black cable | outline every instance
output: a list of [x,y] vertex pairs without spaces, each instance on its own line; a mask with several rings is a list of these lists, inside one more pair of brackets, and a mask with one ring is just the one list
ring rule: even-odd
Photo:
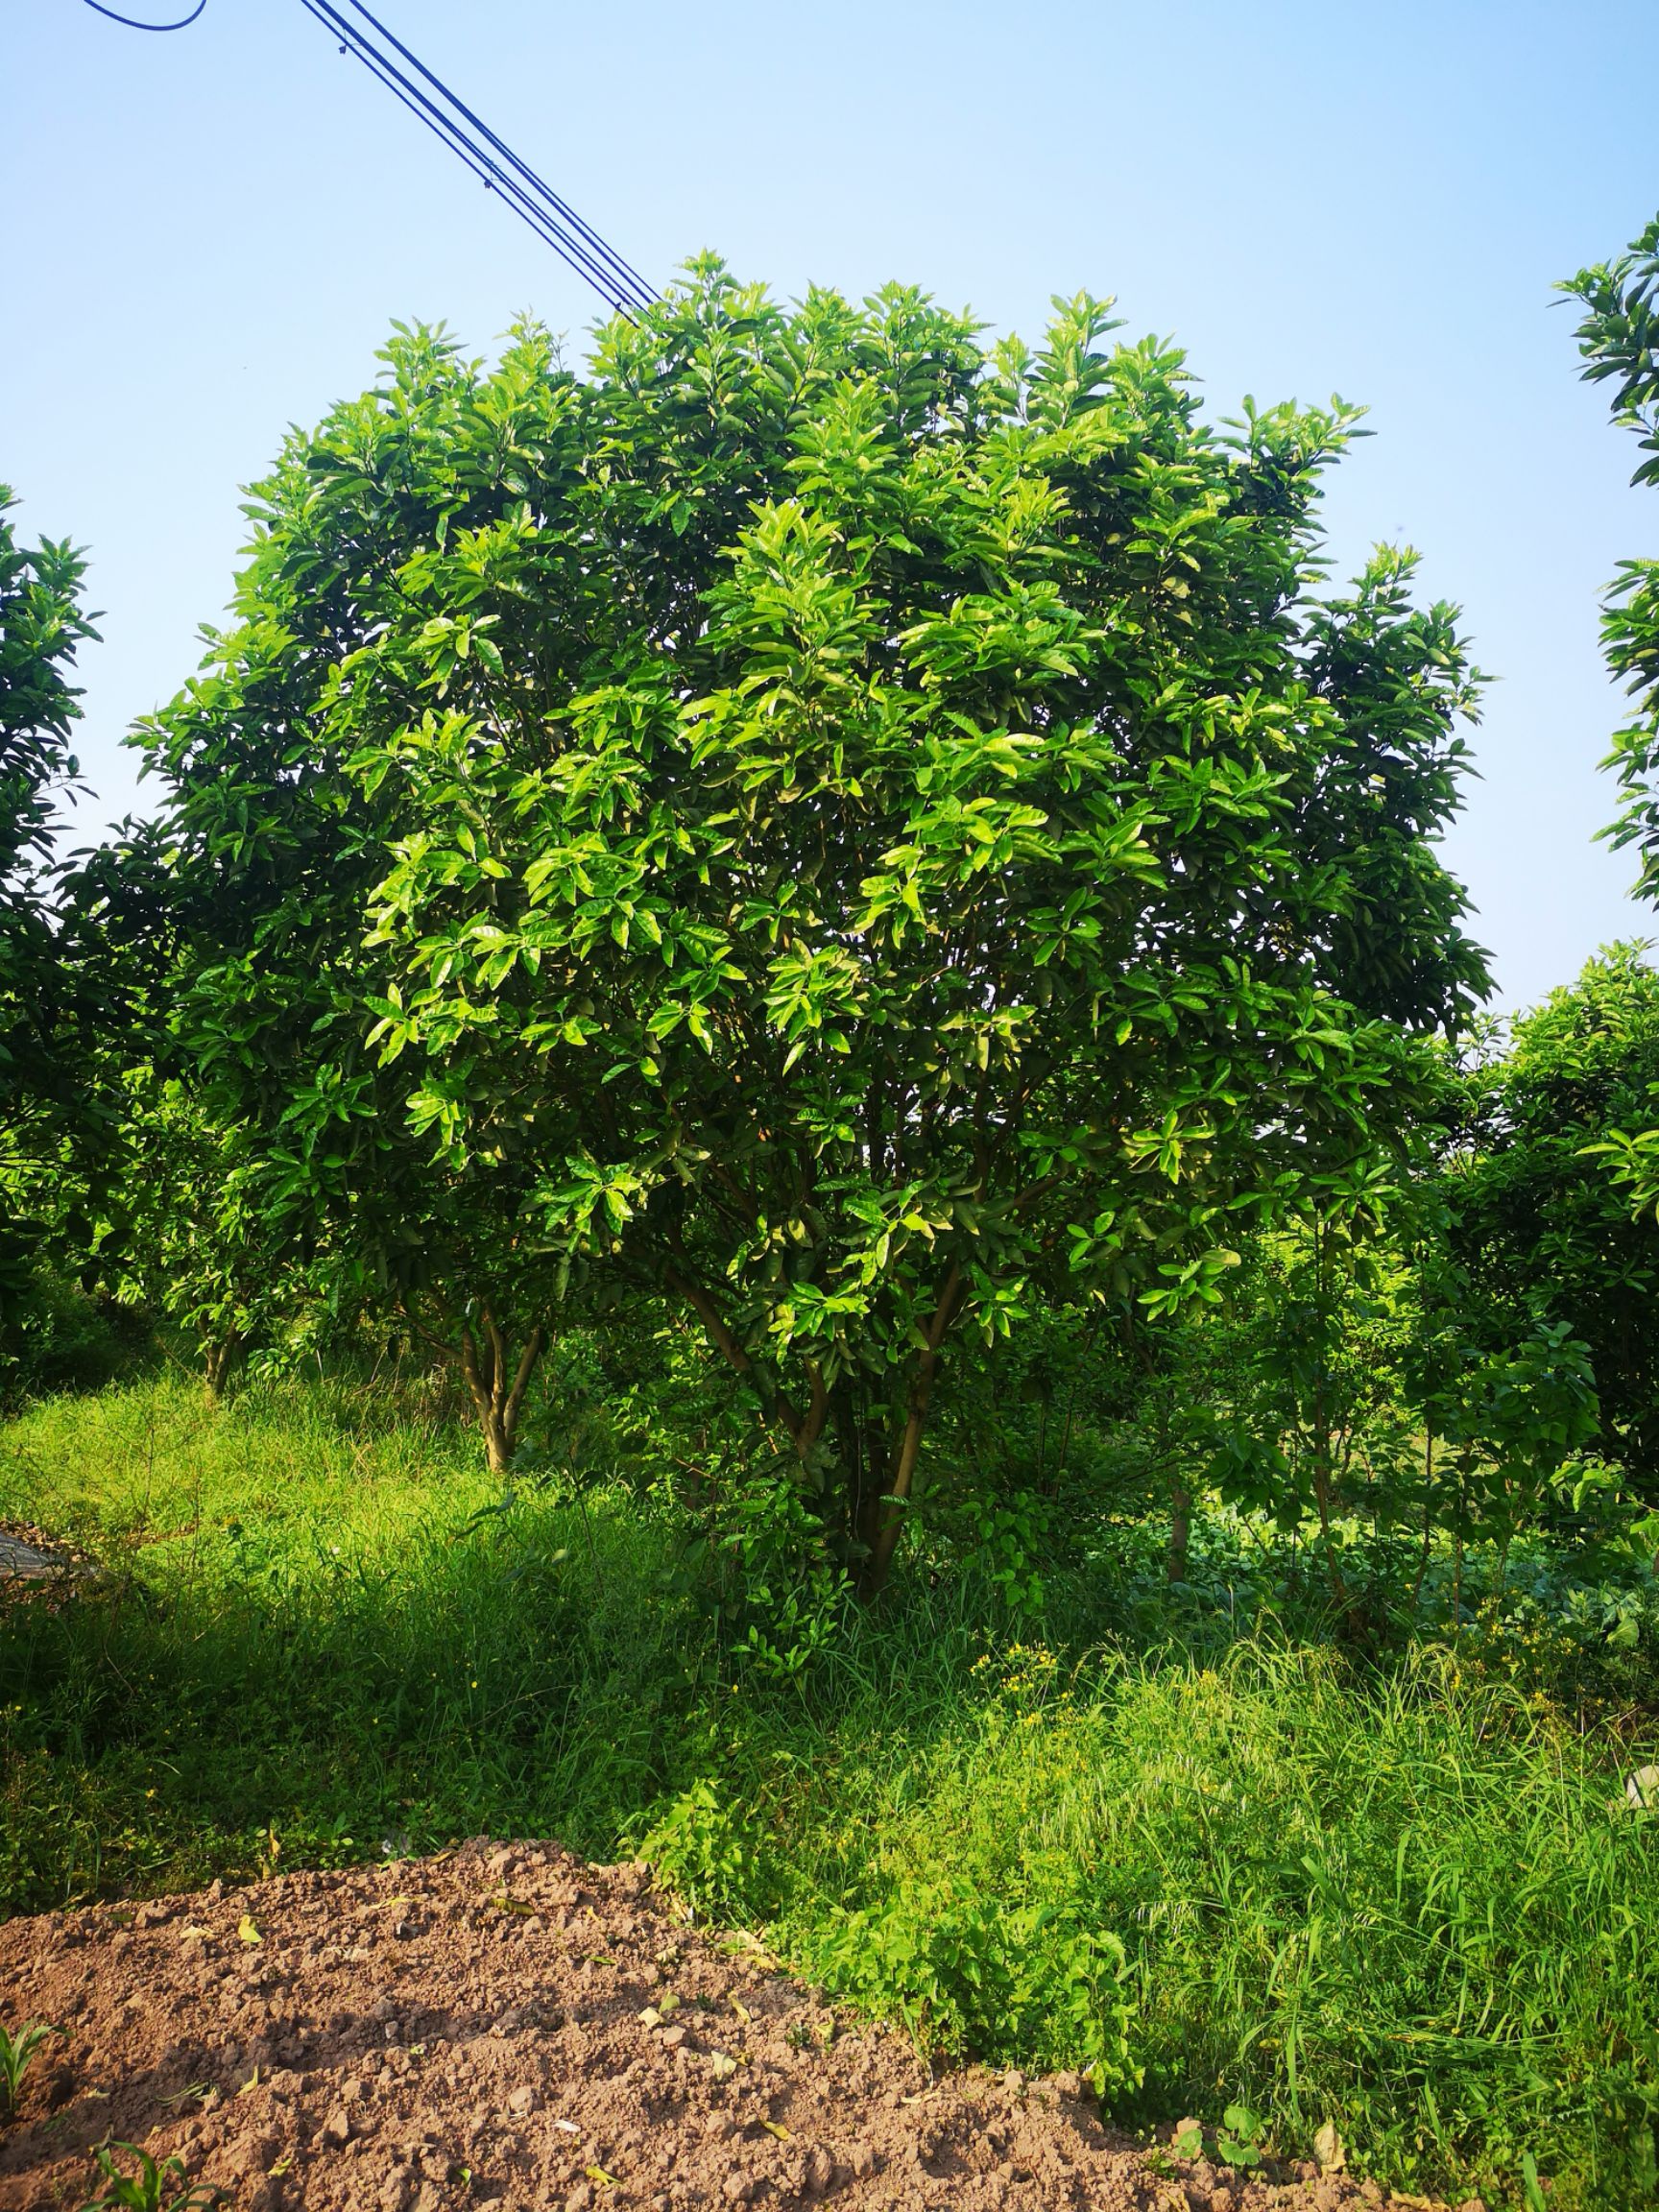
[[404,60],[501,155],[531,189],[546,200],[563,219],[569,222],[644,304],[657,297],[653,287],[494,133],[466,104],[381,22],[361,0],[346,0]]
[[[630,303],[605,282],[605,272],[596,266],[531,204],[524,204],[524,196],[441,114],[423,112],[418,95],[412,98],[406,81],[390,71],[390,65],[371,49],[354,47],[349,50],[429,130],[490,189],[500,191],[517,215],[595,288],[615,311],[628,316]],[[316,15],[310,0],[301,1]]]
[[[440,94],[499,154],[532,195],[539,198],[562,232],[567,225],[578,236],[570,241],[590,276],[604,271],[604,279],[596,287],[608,296],[619,287],[624,304],[644,306],[658,297],[653,287],[453,92],[357,0],[348,1]],[[505,187],[516,200],[522,201],[526,193],[484,156],[496,185]],[[425,108],[433,105],[415,87],[409,86]],[[328,14],[339,21],[338,11],[325,0],[322,1]],[[450,129],[456,129],[449,117],[444,118]]]
[[[446,106],[434,101],[327,0],[301,0],[309,13],[341,40],[341,52],[351,54],[546,244],[617,313],[629,321],[659,298],[654,288],[537,173],[359,0],[347,2],[418,73]],[[199,0],[191,13],[174,22],[158,24],[127,17],[99,0],[84,0],[94,11],[130,29],[169,33],[186,28],[203,14],[207,0]]]
[[[633,311],[656,295],[542,184],[540,201],[470,138],[464,127],[424,93],[355,26],[347,21],[327,0],[301,0],[306,11],[342,39],[341,51],[356,58],[488,186],[497,191],[529,227],[597,291],[613,310],[633,321]],[[504,146],[505,156],[520,174],[535,176]],[[477,128],[493,145],[503,146],[481,123]],[[573,235],[561,218],[566,215],[579,235]],[[387,33],[389,42],[402,52],[408,51]],[[414,65],[431,82],[437,84],[417,60]],[[455,101],[454,106],[469,117],[471,113]]]
[[597,290],[614,311],[627,314],[630,302],[603,269],[506,175],[467,135],[463,129],[438,108],[360,33],[341,19],[325,0],[301,0],[310,13],[343,39],[340,50],[358,60],[490,189],[500,190],[516,213]]
[[180,30],[195,22],[204,12],[207,0],[200,0],[190,14],[174,22],[157,24],[130,18],[103,4],[103,0],[85,0],[85,4],[114,22],[138,31],[166,33]]

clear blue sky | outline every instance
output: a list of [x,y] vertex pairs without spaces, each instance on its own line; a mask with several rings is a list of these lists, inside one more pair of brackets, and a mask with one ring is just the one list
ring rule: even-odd
[[[1451,842],[1509,1003],[1534,999],[1610,936],[1659,932],[1659,919],[1627,902],[1628,861],[1590,842],[1614,795],[1595,767],[1620,713],[1597,647],[1598,595],[1621,556],[1659,550],[1659,495],[1626,489],[1636,454],[1575,374],[1569,307],[1551,305],[1552,280],[1621,247],[1659,206],[1655,1],[1189,0],[1183,5],[839,0],[832,6],[627,0],[580,9],[534,0],[382,0],[378,12],[648,275],[660,281],[705,245],[788,294],[815,280],[860,292],[894,275],[1032,335],[1054,291],[1114,292],[1132,327],[1176,334],[1220,413],[1241,397],[1363,399],[1376,433],[1342,469],[1328,504],[1334,550],[1350,565],[1373,539],[1406,537],[1424,551],[1426,589],[1459,600],[1493,688],[1478,744],[1481,780]],[[290,0],[212,0],[195,28],[171,37],[124,32],[76,0],[0,0],[0,474],[23,495],[22,527],[84,542],[106,642],[86,652],[84,756],[100,796],[94,823],[138,801],[121,733],[194,667],[196,626],[220,613],[243,533],[237,488],[269,461],[285,426],[365,386],[391,318],[443,318],[481,351],[522,307],[583,342],[595,309],[581,286]],[[175,0],[116,0],[128,13],[182,13]]]

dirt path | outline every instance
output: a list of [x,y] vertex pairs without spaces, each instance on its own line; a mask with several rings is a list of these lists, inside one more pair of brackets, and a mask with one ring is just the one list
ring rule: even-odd
[[971,2071],[935,2080],[899,2037],[839,2019],[741,1938],[704,1938],[676,1922],[637,1867],[589,1867],[550,1847],[474,1844],[433,1861],[325,1875],[297,1875],[234,1891],[14,1920],[0,1927],[0,2019],[60,2022],[68,2032],[31,2069],[16,2120],[0,2131],[0,2212],[78,2206],[93,2193],[92,2147],[113,2136],[181,2156],[191,2176],[224,2186],[239,2212],[441,2212],[492,2204],[498,2212],[794,2205],[815,2200],[894,2212],[1316,2212],[1385,2200],[1376,2188],[1303,2174],[1238,2185],[1206,2161],[1153,2160],[1104,2131],[1072,2079],[1035,2083]]

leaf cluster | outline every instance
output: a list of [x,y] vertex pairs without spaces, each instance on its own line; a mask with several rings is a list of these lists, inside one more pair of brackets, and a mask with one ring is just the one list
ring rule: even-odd
[[[1659,486],[1659,222],[1657,216],[1621,257],[1582,270],[1560,288],[1579,301],[1584,311],[1576,332],[1586,380],[1611,384],[1610,406],[1615,422],[1636,434],[1642,457],[1631,480],[1637,485]],[[1617,733],[1606,763],[1617,774],[1623,809],[1605,833],[1616,848],[1635,847],[1642,865],[1638,888],[1647,897],[1659,892],[1659,561],[1633,559],[1623,562],[1607,598],[1601,628],[1608,666],[1635,700],[1634,718]]]

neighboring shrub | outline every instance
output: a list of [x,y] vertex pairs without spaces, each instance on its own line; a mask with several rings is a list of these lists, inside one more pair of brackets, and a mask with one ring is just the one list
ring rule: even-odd
[[674,1799],[661,1817],[638,1837],[635,1848],[651,1863],[660,1881],[675,1891],[697,1917],[742,1921],[757,1916],[774,1898],[776,1886],[765,1841],[747,1819],[724,1801],[712,1783],[701,1779]]
[[844,1913],[817,1945],[810,1964],[830,1992],[902,2021],[924,2046],[952,2057],[971,2056],[1085,2073],[1100,2095],[1141,2083],[1129,2048],[1135,2004],[1125,1985],[1129,1969],[1123,1946],[1116,1936],[1091,1928],[1080,1907],[1066,1902],[1013,1905],[960,1873],[904,1879],[893,1896],[875,1907]]

